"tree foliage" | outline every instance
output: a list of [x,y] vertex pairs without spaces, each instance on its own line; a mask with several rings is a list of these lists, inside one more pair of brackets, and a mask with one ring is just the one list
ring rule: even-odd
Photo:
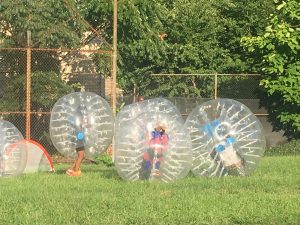
[[[61,81],[61,77],[56,73],[52,71],[53,72],[38,72],[32,73],[31,80],[31,93],[36,93],[32,95],[31,102],[31,111],[39,111],[46,112],[50,110],[53,106],[57,99],[71,92],[73,88]],[[5,90],[5,95],[1,98],[0,107],[0,111],[12,111],[17,110],[22,112],[26,110],[26,75],[24,74],[17,77],[9,82],[7,82],[7,86]]]
[[79,20],[75,20],[74,16],[66,6],[62,0],[44,0],[40,1],[32,0],[1,0],[0,5],[0,39],[4,42],[0,45],[3,47],[27,47],[27,31],[31,31],[32,47],[55,48],[63,47],[70,48],[76,46],[78,46],[82,37],[82,32],[84,29],[84,24]]
[[[164,77],[150,76],[154,73],[229,73],[252,72],[254,63],[249,61],[239,45],[240,37],[251,34],[255,35],[260,33],[266,22],[266,16],[272,9],[271,0],[258,0],[254,2],[231,0],[214,0],[210,1],[200,0],[150,0],[146,1],[136,0],[127,0],[118,2],[118,85],[124,90],[125,94],[131,94],[136,88],[140,94],[152,96],[183,96],[190,97],[194,96],[211,97],[213,92],[206,87],[212,87],[212,78],[182,76],[178,77]],[[26,30],[31,29],[35,30],[33,39],[39,40],[38,46],[73,46],[78,43],[82,24],[77,24],[71,19],[70,12],[66,10],[61,1],[37,1],[29,0],[25,1],[17,0],[13,7],[9,6],[9,0],[4,0],[0,8],[6,17],[5,21],[10,21],[16,12],[16,20],[10,25],[5,24],[1,26],[16,32],[11,37],[15,37],[19,33],[26,34]],[[112,27],[113,1],[107,0],[100,1],[96,0],[73,0],[77,7],[85,18],[98,30],[102,33],[106,40],[111,41]],[[26,46],[24,37],[17,42],[9,37],[6,43]],[[54,33],[47,27],[58,27]],[[41,21],[38,27],[36,22],[30,24],[30,21]],[[31,9],[24,14],[25,8]],[[48,17],[55,17],[55,22]],[[27,18],[23,22],[21,18]],[[21,27],[22,22],[26,23]]]
[[267,26],[263,35],[252,37],[244,37],[242,41],[244,46],[251,52],[256,52],[256,54],[262,62],[262,68],[263,78],[260,83],[265,89],[268,95],[267,101],[270,112],[273,117],[277,118],[280,122],[279,128],[285,128],[287,135],[291,137],[300,136],[300,26],[300,2],[292,0],[280,1],[276,0],[277,6],[276,14],[271,15],[268,26]]
[[[5,48],[22,48],[26,47],[30,44],[30,48],[71,48],[80,46],[85,25],[72,14],[71,10],[67,8],[63,1],[51,0],[45,1],[25,0],[2,0],[0,3],[0,47]],[[66,84],[60,77],[60,60],[58,51],[32,51],[31,58],[32,83],[31,88],[31,92],[32,110],[41,111],[49,111],[51,104],[64,94],[71,91],[71,87]],[[0,70],[2,95],[1,102],[2,110],[21,111],[25,110],[26,81],[25,77],[26,71],[26,52],[23,50],[6,50],[0,50]],[[31,43],[28,42],[27,31],[31,31]],[[47,92],[48,95],[42,94]]]
[[[273,10],[272,0],[260,0],[256,1],[218,0],[207,1],[203,0],[151,0],[147,1],[133,0],[119,1],[118,8],[118,40],[119,60],[118,83],[126,94],[131,94],[135,88],[142,94],[152,96],[194,96],[211,97],[212,90],[206,88],[212,84],[212,78],[194,77],[167,77],[149,76],[154,73],[229,73],[252,72],[254,64],[246,57],[240,46],[240,38],[245,35],[255,35],[260,33],[266,24],[267,15]],[[108,34],[112,32],[112,1],[103,1],[89,0],[82,1],[81,10],[86,18],[96,27],[103,30]]]

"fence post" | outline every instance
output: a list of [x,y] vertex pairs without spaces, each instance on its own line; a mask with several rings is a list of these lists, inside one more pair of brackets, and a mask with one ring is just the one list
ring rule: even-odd
[[27,31],[27,38],[26,61],[27,59],[26,64],[26,139],[30,139],[30,135],[31,117],[31,32],[29,31]]
[[215,73],[214,78],[214,99],[218,98],[217,97],[217,93],[218,94],[217,92],[218,82],[218,75],[219,74]]
[[117,99],[116,92],[117,74],[117,0],[114,0],[114,4],[113,19],[113,44],[112,63],[112,80],[113,84],[112,89],[112,104],[114,116],[116,113],[116,97]]
[[[116,114],[117,108],[116,110],[117,100],[116,86],[117,80],[117,0],[114,0],[113,5],[113,44],[112,63],[112,84],[113,82],[112,91],[112,107],[114,116],[116,116]],[[114,147],[115,143],[114,137],[113,136],[112,145],[112,158],[113,162],[115,158],[115,151]]]

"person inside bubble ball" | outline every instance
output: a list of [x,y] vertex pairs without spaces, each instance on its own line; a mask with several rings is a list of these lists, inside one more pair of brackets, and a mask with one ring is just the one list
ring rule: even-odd
[[167,151],[169,139],[168,135],[166,132],[166,127],[163,123],[158,123],[155,127],[153,131],[151,132],[151,136],[149,139],[148,146],[145,151],[143,157],[142,169],[143,171],[142,179],[148,179],[150,175],[153,168],[154,166],[154,171],[153,175],[156,177],[160,176],[160,167],[161,163],[163,160],[163,156],[166,151]]
[[234,172],[233,171],[236,169],[240,175],[244,175],[244,165],[245,163],[243,158],[234,150],[233,145],[236,140],[233,136],[229,135],[227,135],[224,139],[224,140],[217,144],[214,148],[211,154],[211,157],[222,164],[225,167],[229,174]]
[[86,136],[85,138],[86,128],[88,128],[91,124],[91,122],[88,116],[87,108],[85,105],[81,104],[77,107],[72,122],[75,131],[76,141],[76,148],[77,156],[74,163],[71,168],[69,168],[66,172],[67,175],[72,176],[80,176],[81,174],[80,166],[85,156],[85,142]]

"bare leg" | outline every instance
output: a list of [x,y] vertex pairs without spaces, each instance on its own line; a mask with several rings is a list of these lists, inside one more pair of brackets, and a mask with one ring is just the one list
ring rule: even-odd
[[73,169],[75,172],[79,171],[80,169],[81,162],[82,162],[85,156],[85,154],[84,150],[78,150],[77,153],[77,157],[74,164]]

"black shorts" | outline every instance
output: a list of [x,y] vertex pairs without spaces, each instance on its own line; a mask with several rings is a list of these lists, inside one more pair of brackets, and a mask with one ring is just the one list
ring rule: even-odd
[[76,143],[76,151],[84,151],[85,149],[84,144],[84,140],[77,140]]
[[83,151],[85,150],[84,146],[80,147],[78,147],[76,148],[76,152]]

